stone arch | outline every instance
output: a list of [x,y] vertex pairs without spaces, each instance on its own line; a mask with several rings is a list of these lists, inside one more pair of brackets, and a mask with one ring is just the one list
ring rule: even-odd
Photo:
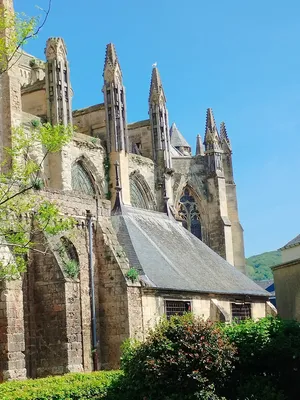
[[207,230],[207,214],[198,194],[196,192],[187,182],[182,188],[177,198],[176,205],[176,212],[178,216],[182,219],[183,226],[187,229],[202,241],[206,242]]
[[82,155],[82,156],[76,159],[72,165],[71,170],[72,190],[79,192],[84,193],[91,196],[97,196],[104,197],[103,180],[99,174],[96,167],[94,165],[86,156]]
[[79,257],[75,246],[74,245],[67,237],[63,236],[61,238],[60,236],[60,241],[66,254],[66,257],[70,260],[75,261],[79,266]]
[[131,205],[138,208],[154,210],[156,209],[156,205],[155,200],[150,188],[143,175],[140,174],[139,170],[135,170],[135,171],[131,173],[129,178],[130,182],[130,191]]

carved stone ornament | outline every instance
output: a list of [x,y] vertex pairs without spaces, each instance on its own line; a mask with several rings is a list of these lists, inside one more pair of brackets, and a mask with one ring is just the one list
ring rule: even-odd
[[46,46],[45,53],[47,60],[52,60],[56,58],[61,58],[66,59],[67,53],[65,44],[62,38],[51,38],[47,40]]

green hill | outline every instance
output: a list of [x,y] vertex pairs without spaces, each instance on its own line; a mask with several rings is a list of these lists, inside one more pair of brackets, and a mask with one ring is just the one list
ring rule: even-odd
[[280,264],[281,260],[281,251],[271,251],[267,252],[261,254],[252,256],[246,259],[246,272],[249,277],[255,280],[273,279],[272,271],[270,267],[271,267],[277,264]]

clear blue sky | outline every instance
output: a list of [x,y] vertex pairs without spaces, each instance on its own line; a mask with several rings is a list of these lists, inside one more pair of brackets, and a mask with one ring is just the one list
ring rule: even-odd
[[[66,41],[70,63],[72,83],[75,93],[74,108],[80,108],[104,101],[101,90],[105,48],[108,42],[115,43],[122,69],[127,93],[128,118],[130,122],[147,118],[147,103],[152,63],[157,62],[162,78],[168,102],[170,122],[174,121],[194,148],[196,135],[204,133],[206,108],[212,107],[218,124],[224,120],[231,140],[234,153],[235,178],[237,185],[240,219],[245,231],[246,256],[278,248],[300,233],[300,215],[299,208],[300,186],[299,152],[300,148],[300,0],[226,0],[150,0],[117,0],[113,1],[91,0],[53,0],[51,15],[39,38],[28,45],[26,50],[42,58],[46,39],[51,36],[62,36]],[[30,14],[37,13],[33,5],[46,6],[48,0],[15,0],[16,9]]]

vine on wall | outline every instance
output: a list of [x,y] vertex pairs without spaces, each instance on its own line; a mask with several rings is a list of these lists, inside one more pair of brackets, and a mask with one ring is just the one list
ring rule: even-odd
[[111,165],[110,162],[109,155],[107,155],[104,160],[103,162],[105,175],[105,179],[107,183],[107,189],[106,198],[107,200],[111,200],[112,194],[110,188],[110,169]]

